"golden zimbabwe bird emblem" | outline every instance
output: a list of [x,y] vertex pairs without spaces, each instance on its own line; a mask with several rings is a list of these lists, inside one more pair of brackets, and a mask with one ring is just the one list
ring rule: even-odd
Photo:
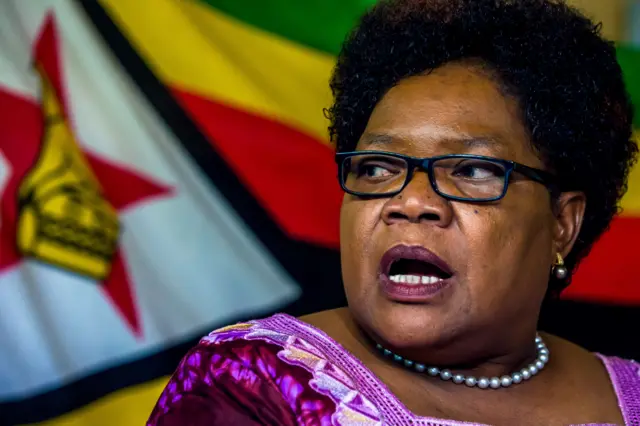
[[113,258],[117,248],[120,226],[116,209],[106,201],[102,194],[102,189],[80,149],[63,110],[60,100],[45,73],[38,67],[38,72],[41,82],[41,106],[44,122],[41,147],[39,157],[19,186],[18,199],[17,245],[20,252],[25,256],[78,273],[99,281],[104,280],[110,273]]

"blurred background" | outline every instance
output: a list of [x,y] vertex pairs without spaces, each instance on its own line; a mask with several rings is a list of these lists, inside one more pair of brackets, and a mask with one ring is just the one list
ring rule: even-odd
[[[327,82],[343,37],[372,0],[3,0],[0,4],[0,425],[30,424],[87,426],[143,424],[170,374],[186,351],[204,334],[224,324],[281,311],[297,315],[343,305],[338,250],[338,212],[341,199],[323,112],[331,100]],[[583,264],[563,300],[545,310],[541,327],[573,340],[594,351],[640,359],[640,343],[620,327],[640,323],[640,285],[637,271],[640,234],[640,171],[633,172],[623,212]],[[602,24],[604,34],[614,41],[633,101],[640,106],[640,1],[610,0],[570,1]]]

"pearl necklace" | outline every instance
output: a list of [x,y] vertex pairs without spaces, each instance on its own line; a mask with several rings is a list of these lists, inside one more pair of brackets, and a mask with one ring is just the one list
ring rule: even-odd
[[536,336],[535,341],[538,354],[537,358],[529,365],[518,371],[511,374],[500,377],[480,377],[479,379],[473,376],[466,376],[462,374],[455,374],[446,369],[440,369],[436,367],[428,367],[424,365],[404,358],[377,344],[376,347],[385,357],[391,357],[396,362],[401,363],[406,367],[421,373],[425,372],[429,375],[434,377],[439,376],[442,380],[446,381],[450,380],[457,384],[463,383],[469,387],[477,387],[483,389],[491,388],[496,389],[502,387],[508,387],[514,384],[518,384],[531,378],[544,368],[549,360],[549,351],[545,344],[540,336]]

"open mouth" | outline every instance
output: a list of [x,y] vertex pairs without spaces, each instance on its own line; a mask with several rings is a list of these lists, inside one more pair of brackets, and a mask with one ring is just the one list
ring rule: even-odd
[[410,285],[430,285],[439,284],[453,276],[453,272],[447,263],[432,252],[425,248],[420,246],[412,246],[398,245],[388,250],[381,259],[380,271],[384,275],[391,281],[395,283]]
[[396,283],[415,285],[421,284],[426,285],[436,284],[451,277],[451,274],[443,270],[435,264],[415,259],[401,258],[392,262],[388,274],[389,279]]

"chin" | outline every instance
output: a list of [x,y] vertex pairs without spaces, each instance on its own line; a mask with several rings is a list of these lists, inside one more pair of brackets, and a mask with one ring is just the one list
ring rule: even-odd
[[460,313],[457,317],[443,305],[429,305],[391,302],[387,302],[382,305],[376,304],[380,309],[367,310],[367,318],[362,318],[366,323],[360,324],[371,333],[373,338],[381,341],[392,347],[401,348],[437,346],[450,339],[455,330],[460,328]]

